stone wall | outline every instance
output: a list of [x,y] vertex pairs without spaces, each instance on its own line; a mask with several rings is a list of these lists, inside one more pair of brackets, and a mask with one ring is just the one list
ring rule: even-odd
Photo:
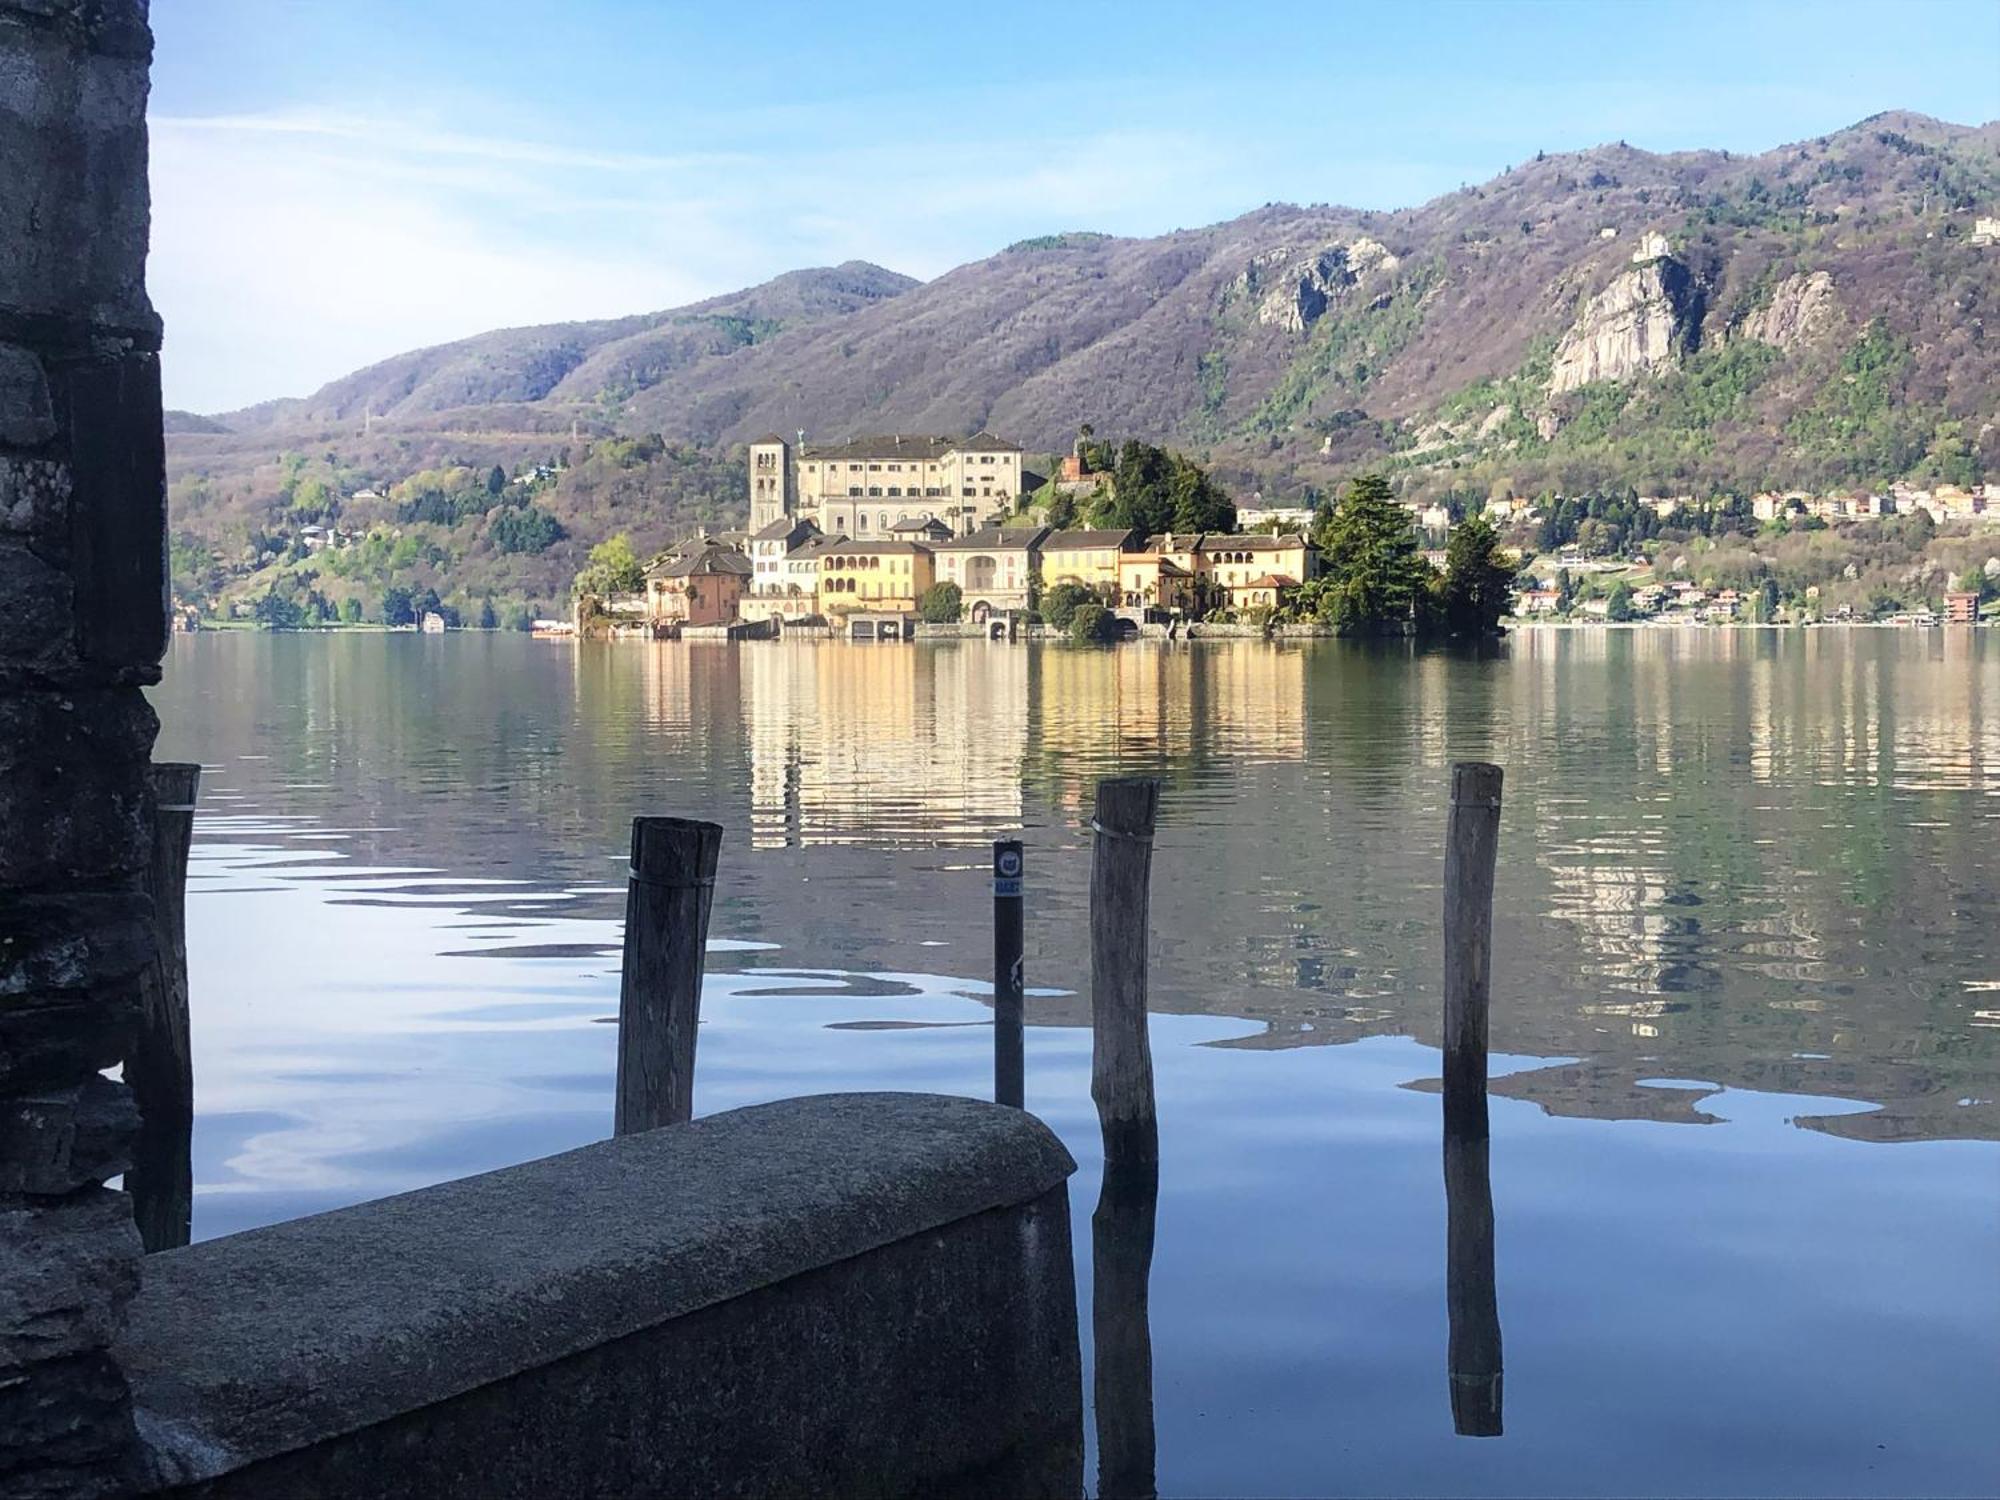
[[1073,1497],[1081,1492],[1081,1388],[1066,1180],[1074,1164],[1049,1129],[1027,1113],[971,1099],[881,1093],[792,1099],[602,1142],[563,1155],[153,1256],[120,1348],[160,1490],[210,1500],[394,1493],[474,1500],[564,1495]]
[[143,289],[148,212],[144,115],[151,47],[145,0],[0,0],[0,1491],[10,1496],[112,1494],[124,1485],[134,1450],[127,1383],[109,1351],[136,1283],[140,1250],[127,1199],[101,1184],[123,1169],[137,1122],[127,1090],[99,1075],[122,1058],[141,971],[152,959],[149,904],[140,886],[151,835],[145,776],[156,724],[139,688],[157,680],[166,637],[165,515],[157,322]]

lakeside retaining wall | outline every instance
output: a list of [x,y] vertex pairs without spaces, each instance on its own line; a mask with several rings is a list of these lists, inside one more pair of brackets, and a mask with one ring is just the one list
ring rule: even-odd
[[385,1493],[465,1498],[593,1494],[1073,1497],[1081,1491],[1081,1387],[1066,1180],[1075,1163],[1035,1117],[974,1099],[876,1093],[803,1098],[740,1110],[152,1257],[119,1348],[159,1491],[193,1498]]

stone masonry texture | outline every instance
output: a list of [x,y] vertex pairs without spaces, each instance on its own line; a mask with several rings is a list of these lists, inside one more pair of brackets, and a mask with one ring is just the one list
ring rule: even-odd
[[126,1167],[139,1123],[126,1088],[100,1074],[123,1059],[139,978],[153,957],[151,910],[141,882],[151,833],[145,773],[157,724],[139,689],[158,679],[166,632],[165,510],[157,321],[144,290],[149,211],[145,114],[151,47],[146,0],[0,0],[0,1494],[23,1497],[117,1495],[135,1484],[137,1450],[128,1382],[112,1351],[137,1285],[141,1252],[127,1197],[101,1185]]

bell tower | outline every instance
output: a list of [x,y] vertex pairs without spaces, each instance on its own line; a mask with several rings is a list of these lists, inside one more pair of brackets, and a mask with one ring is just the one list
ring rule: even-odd
[[748,528],[753,534],[777,520],[795,514],[796,494],[790,446],[777,434],[768,434],[749,445],[748,464],[750,507]]

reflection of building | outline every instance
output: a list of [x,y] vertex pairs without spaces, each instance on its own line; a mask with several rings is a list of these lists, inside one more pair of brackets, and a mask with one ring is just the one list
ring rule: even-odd
[[938,543],[934,548],[937,580],[956,583],[961,591],[962,618],[981,624],[994,612],[1029,609],[1031,587],[1039,555],[1037,549],[1050,532],[1044,526],[1006,530],[990,526],[957,540]]
[[753,846],[836,844],[887,847],[909,842],[977,844],[1021,826],[1023,763],[1028,717],[1029,652],[983,650],[887,651],[838,643],[780,642],[737,654],[745,675],[743,707],[749,739]]
[[983,431],[967,439],[897,435],[866,437],[835,445],[801,447],[795,457],[789,444],[773,433],[750,445],[751,528],[755,531],[790,513],[814,521],[827,533],[840,532],[862,539],[887,537],[905,522],[936,520],[952,533],[963,534],[996,521],[1010,510],[1022,490],[1022,450]]

